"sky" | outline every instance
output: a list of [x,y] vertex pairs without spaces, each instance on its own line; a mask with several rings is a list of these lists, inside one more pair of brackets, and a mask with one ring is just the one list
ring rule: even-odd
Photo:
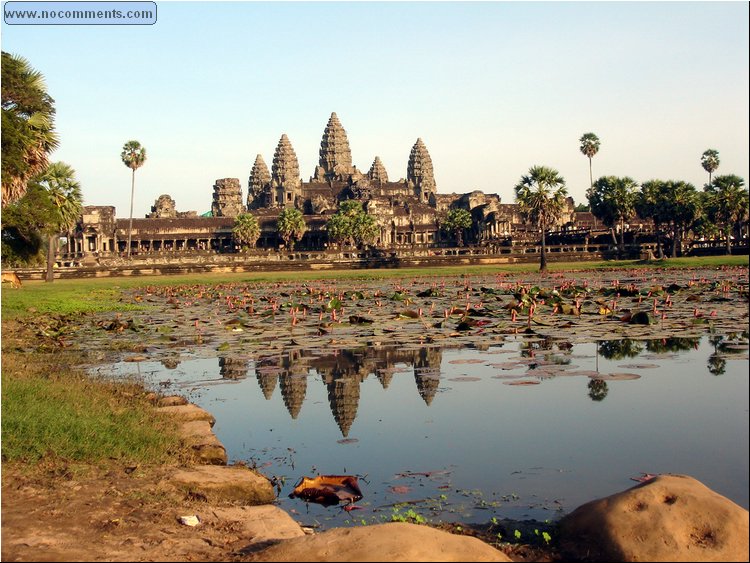
[[184,2],[158,1],[158,22],[153,26],[37,25],[1,25],[1,50],[23,56],[44,75],[56,108],[56,126],[62,143],[50,158],[67,162],[77,171],[86,205],[115,205],[117,217],[129,216],[132,174],[119,157],[125,142],[136,139],[147,149],[147,161],[135,174],[134,217],[143,217],[161,194],[171,194],[179,211],[209,211],[216,179],[239,178],[246,198],[248,177],[257,153],[270,166],[281,134],[287,134],[298,156],[301,176],[306,182],[315,171],[322,134],[331,113],[335,111],[348,134],[354,164],[365,173],[379,155],[392,181],[405,177],[410,149],[421,136],[432,158],[438,193],[481,191],[500,195],[502,203],[514,203],[514,187],[533,165],[547,165],[559,171],[576,203],[584,203],[589,180],[589,161],[579,150],[579,138],[589,131],[601,138],[601,149],[593,160],[594,179],[604,175],[629,176],[640,182],[655,179],[685,180],[701,189],[708,179],[699,159],[708,148],[719,150],[721,163],[715,174],[736,174],[748,181],[748,83],[748,2]]

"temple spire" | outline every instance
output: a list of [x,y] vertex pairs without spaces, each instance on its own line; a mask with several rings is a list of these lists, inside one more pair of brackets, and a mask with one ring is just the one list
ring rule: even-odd
[[368,177],[373,183],[382,184],[388,182],[388,177],[387,172],[379,156],[376,156],[368,173]]
[[316,181],[327,181],[342,180],[354,172],[350,147],[346,132],[340,122],[337,115],[334,111],[330,117],[323,134],[321,142],[319,165],[315,171],[314,177]]
[[248,187],[247,208],[249,209],[265,205],[265,202],[262,201],[262,196],[269,187],[271,180],[271,175],[265,162],[261,154],[258,154],[253,165],[248,182]]
[[418,197],[422,202],[431,203],[434,199],[436,190],[436,186],[431,158],[424,143],[421,138],[418,138],[411,151],[408,163],[407,176],[407,181],[409,185],[414,191],[414,195]]
[[272,187],[275,197],[275,205],[283,207],[295,206],[296,198],[301,195],[301,182],[299,174],[299,166],[296,154],[286,134],[282,134],[274,154],[271,177]]

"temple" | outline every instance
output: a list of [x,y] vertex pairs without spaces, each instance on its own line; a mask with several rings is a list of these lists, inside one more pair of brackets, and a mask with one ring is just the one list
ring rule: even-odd
[[[248,178],[247,193],[243,199],[241,181],[236,178],[220,178],[214,182],[210,213],[200,216],[195,212],[179,212],[172,197],[166,194],[159,197],[146,217],[133,219],[131,254],[141,254],[198,251],[228,252],[234,250],[232,231],[236,217],[242,213],[252,213],[257,219],[262,232],[256,246],[261,249],[279,248],[282,243],[277,231],[277,221],[284,208],[296,208],[304,214],[308,230],[296,248],[322,251],[329,246],[325,225],[342,201],[353,199],[362,202],[365,212],[376,220],[378,235],[372,246],[377,248],[426,247],[450,244],[455,234],[441,230],[440,224],[450,209],[460,208],[471,212],[473,226],[467,234],[467,243],[474,244],[500,239],[526,229],[515,204],[502,204],[499,196],[478,191],[461,194],[439,194],[432,158],[423,139],[418,138],[410,149],[405,178],[392,181],[380,157],[375,155],[368,173],[361,172],[354,164],[347,134],[335,111],[330,116],[322,135],[318,164],[307,182],[301,178],[297,156],[291,140],[286,134],[282,134],[274,150],[270,171],[262,154],[257,154]],[[117,219],[112,206],[86,206],[72,238],[68,239],[68,253],[116,256],[127,252],[128,219]],[[573,216],[573,202],[571,198],[559,224],[569,223]]]

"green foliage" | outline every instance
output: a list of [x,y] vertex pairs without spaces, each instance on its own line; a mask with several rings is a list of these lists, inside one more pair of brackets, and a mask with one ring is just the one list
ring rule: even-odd
[[122,162],[129,168],[134,171],[143,166],[146,159],[146,151],[137,140],[130,140],[124,144],[121,154]]
[[406,522],[418,524],[424,524],[428,521],[424,517],[412,509],[410,509],[403,513],[402,514],[397,506],[393,511],[391,518],[391,522]]
[[23,197],[5,207],[2,214],[2,264],[7,267],[24,267],[41,265],[44,260],[44,253],[47,243],[45,230],[47,225],[53,222],[56,210],[47,190],[38,183],[32,181]]
[[260,227],[256,217],[249,213],[242,213],[236,219],[232,231],[232,235],[235,242],[242,248],[250,247],[254,247],[260,235]]
[[458,246],[463,246],[463,231],[472,227],[473,223],[470,212],[464,209],[451,209],[442,223],[441,226],[444,230],[454,233],[456,237]]
[[338,212],[330,218],[326,225],[329,240],[336,244],[347,244],[361,246],[372,243],[378,236],[379,228],[373,216],[367,214],[360,202],[355,200],[345,200],[340,204]]
[[565,205],[567,193],[564,180],[555,169],[542,166],[534,166],[529,169],[529,174],[522,177],[520,182],[515,186],[516,198],[521,213],[525,218],[538,226],[542,232],[542,248],[540,260],[540,271],[547,270],[545,232],[560,216]]
[[631,219],[635,214],[635,207],[637,196],[637,184],[631,177],[623,177],[607,176],[598,179],[587,192],[587,198],[590,204],[591,212],[607,226],[613,228],[617,223]]
[[47,92],[43,75],[32,68],[29,62],[22,57],[2,52],[2,207],[21,198],[27,190],[29,182],[46,168],[48,163],[48,156],[59,144],[58,136],[54,129],[54,101]]
[[72,461],[96,462],[116,458],[130,463],[165,462],[168,451],[176,451],[179,443],[170,421],[159,417],[134,385],[96,381],[72,370],[64,362],[71,358],[38,357],[33,364],[12,354],[10,358],[3,354],[2,405],[3,419],[2,430],[3,460],[32,463],[44,457]]
[[731,253],[730,237],[733,230],[739,238],[742,223],[748,220],[750,201],[747,188],[744,188],[745,183],[743,178],[733,174],[729,175],[716,176],[712,184],[705,186],[703,194],[703,207],[708,217],[724,235],[727,240],[727,250]]
[[279,234],[284,241],[292,250],[295,243],[301,240],[307,229],[303,214],[298,209],[292,208],[285,208],[281,213],[278,220],[277,226]]
[[579,139],[580,145],[580,150],[583,154],[589,158],[591,158],[597,154],[599,150],[600,146],[600,140],[596,134],[590,132],[585,134]]
[[41,185],[46,188],[48,196],[54,207],[55,213],[46,226],[47,234],[57,234],[62,231],[68,231],[74,227],[80,217],[82,209],[82,195],[80,183],[75,179],[75,170],[69,165],[63,162],[56,162],[49,165],[40,178]]
[[702,154],[701,159],[701,164],[704,169],[709,173],[709,184],[711,184],[711,175],[718,167],[720,163],[719,154],[718,150],[712,149],[708,149]]

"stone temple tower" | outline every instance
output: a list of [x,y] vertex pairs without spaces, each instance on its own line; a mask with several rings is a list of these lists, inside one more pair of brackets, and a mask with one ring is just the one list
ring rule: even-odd
[[407,182],[410,188],[414,189],[414,194],[420,201],[434,206],[436,199],[436,186],[431,158],[424,143],[421,138],[418,138],[411,151],[408,163],[407,176]]
[[279,207],[294,207],[300,204],[302,194],[298,160],[295,152],[286,134],[283,134],[278,144],[274,154],[271,177],[271,190],[274,197],[273,203]]
[[388,177],[387,172],[379,156],[376,156],[370,169],[367,176],[369,180],[376,184],[381,185],[388,182]]
[[273,203],[267,200],[272,199],[270,189],[271,179],[271,175],[265,162],[259,153],[252,168],[248,182],[247,209],[255,209],[269,206]]
[[223,179],[217,179],[214,185],[213,201],[211,211],[213,217],[236,217],[245,211],[242,202],[242,194],[239,179],[235,178],[225,178]]
[[316,167],[313,179],[318,182],[345,181],[354,171],[349,143],[346,132],[340,122],[337,115],[334,111],[330,117],[323,134],[319,156],[319,166]]

